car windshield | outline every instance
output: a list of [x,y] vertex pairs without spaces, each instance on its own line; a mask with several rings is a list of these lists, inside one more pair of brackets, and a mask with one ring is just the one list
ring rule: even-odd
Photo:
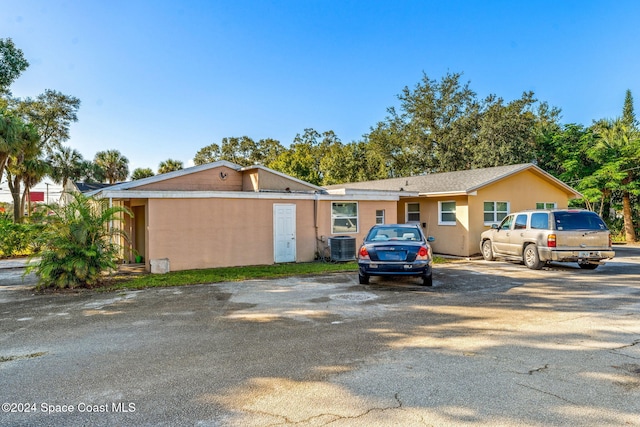
[[366,241],[385,241],[392,240],[415,241],[420,241],[421,237],[420,232],[416,228],[400,227],[374,227],[366,237]]
[[582,212],[556,212],[554,213],[556,228],[558,230],[607,230],[607,227],[601,218],[595,213],[588,211]]

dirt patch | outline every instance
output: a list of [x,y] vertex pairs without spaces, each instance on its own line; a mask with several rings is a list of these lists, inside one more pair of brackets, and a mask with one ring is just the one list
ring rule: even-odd
[[9,356],[0,356],[0,363],[19,360],[30,359],[43,356],[44,355],[48,353],[46,352],[36,352],[38,353],[33,353],[25,355]]

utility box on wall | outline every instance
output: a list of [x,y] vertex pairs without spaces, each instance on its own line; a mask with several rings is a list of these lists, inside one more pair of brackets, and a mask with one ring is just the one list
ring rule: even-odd
[[150,269],[152,274],[165,274],[170,272],[170,263],[168,258],[164,258],[160,259],[150,259]]
[[350,261],[355,260],[356,250],[356,239],[352,237],[346,236],[336,236],[328,239],[330,250],[330,255],[331,261]]

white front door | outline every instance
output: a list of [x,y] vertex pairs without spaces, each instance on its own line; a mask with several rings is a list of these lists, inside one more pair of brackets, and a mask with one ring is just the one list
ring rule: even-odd
[[296,262],[296,204],[273,204],[274,230],[274,263]]

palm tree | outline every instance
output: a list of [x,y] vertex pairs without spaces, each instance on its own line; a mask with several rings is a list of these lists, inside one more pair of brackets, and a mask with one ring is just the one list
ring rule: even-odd
[[51,166],[51,171],[50,176],[55,182],[61,184],[64,189],[69,179],[76,179],[80,177],[83,158],[81,154],[77,150],[64,146],[50,156],[48,160]]
[[44,247],[40,255],[41,261],[29,265],[28,272],[35,271],[39,278],[39,287],[73,288],[79,286],[93,285],[101,279],[103,271],[113,270],[117,268],[117,257],[122,247],[118,242],[127,235],[118,227],[108,226],[114,221],[122,219],[122,214],[132,215],[126,207],[110,206],[107,199],[95,199],[89,198],[80,193],[72,193],[72,200],[64,205],[52,205],[48,206],[54,215],[47,217],[48,223],[42,237]]
[[25,187],[23,193],[21,200],[20,213],[25,212],[25,203],[29,203],[27,212],[29,216],[31,214],[30,197],[27,202],[27,198],[30,193],[30,189],[42,180],[46,175],[50,174],[50,166],[48,162],[40,157],[38,157],[27,160],[23,163],[24,168],[21,177]]
[[183,169],[183,162],[178,160],[171,159],[167,159],[167,160],[162,162],[159,164],[158,173],[161,174],[170,172]]
[[133,180],[137,180],[153,176],[155,175],[153,171],[149,168],[135,168],[131,175],[131,179]]
[[[23,204],[21,201],[21,185],[24,181],[24,178],[29,176],[35,167],[30,162],[39,158],[41,154],[41,148],[39,142],[40,137],[35,128],[31,125],[20,122],[16,129],[15,137],[11,149],[6,158],[5,170],[7,174],[7,182],[13,199],[14,209],[14,221],[19,223],[23,214]],[[26,182],[30,182],[29,178]]]
[[638,176],[637,171],[637,166],[640,161],[640,132],[623,119],[619,118],[613,120],[603,120],[595,124],[596,133],[599,138],[594,146],[588,152],[589,157],[601,165],[594,175],[607,183],[605,189],[619,191],[622,195],[625,238],[627,242],[635,242],[637,238],[634,225],[631,198],[631,192],[635,190]]
[[129,174],[128,163],[129,163],[128,159],[121,154],[118,150],[108,150],[95,153],[94,162],[101,167],[104,171],[106,179],[111,185],[119,181],[125,181]]
[[79,169],[78,180],[82,182],[93,183],[100,183],[105,181],[105,173],[103,169],[97,164],[90,160],[83,160],[80,164]]

